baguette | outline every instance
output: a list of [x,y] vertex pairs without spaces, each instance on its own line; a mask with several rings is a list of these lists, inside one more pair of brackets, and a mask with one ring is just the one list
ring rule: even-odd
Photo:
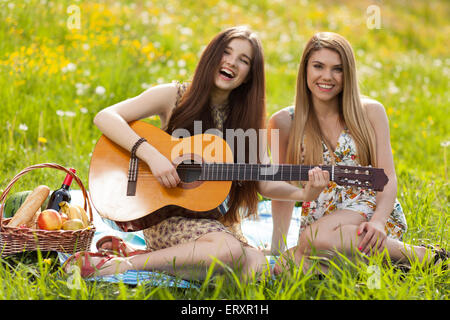
[[28,223],[27,222],[26,226],[32,229],[38,229],[37,224],[37,220],[41,212],[41,208],[39,208]]
[[35,214],[47,198],[50,192],[50,188],[44,185],[40,185],[34,189],[32,193],[28,196],[7,225],[9,227],[17,227],[23,224],[27,225],[33,218]]

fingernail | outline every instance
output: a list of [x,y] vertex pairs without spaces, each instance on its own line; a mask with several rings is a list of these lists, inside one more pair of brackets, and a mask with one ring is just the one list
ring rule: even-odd
[[360,251],[362,251],[362,246],[361,246],[357,249]]
[[357,233],[358,236],[362,233],[358,230]]

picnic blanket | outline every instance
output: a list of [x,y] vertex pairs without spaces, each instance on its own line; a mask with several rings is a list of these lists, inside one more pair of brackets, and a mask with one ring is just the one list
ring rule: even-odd
[[[194,282],[183,280],[178,280],[174,277],[159,272],[136,270],[130,270],[125,273],[116,275],[91,277],[87,279],[95,281],[121,282],[132,285],[147,284],[155,286],[174,286],[186,288],[197,286]],[[258,205],[258,219],[247,219],[242,222],[242,231],[251,246],[260,247],[271,243],[272,231],[273,226],[271,212],[271,201],[261,201]],[[122,239],[128,244],[138,249],[145,249],[146,247],[144,236],[142,231],[134,232],[123,232],[116,226],[114,222],[103,218],[93,209],[93,221],[96,229],[91,246],[91,251],[96,252],[97,250],[95,244],[102,237],[106,235],[113,235]],[[296,245],[298,238],[298,232],[300,227],[301,213],[300,208],[295,208],[286,241],[288,248]],[[71,203],[83,205],[83,196],[81,191],[72,189],[71,194],[72,199]],[[61,266],[69,256],[68,254],[58,253]],[[267,258],[270,264],[273,265],[275,261],[273,257],[269,256]]]

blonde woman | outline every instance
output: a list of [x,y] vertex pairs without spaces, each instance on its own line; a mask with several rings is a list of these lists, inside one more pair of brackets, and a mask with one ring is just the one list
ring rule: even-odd
[[[269,128],[279,129],[280,141],[271,141],[272,149],[278,143],[280,163],[309,164],[327,164],[355,166],[359,165],[383,168],[389,180],[383,191],[376,193],[370,190],[339,186],[332,181],[315,201],[302,202],[302,222],[298,244],[288,251],[297,263],[314,248],[319,252],[325,252],[326,257],[336,251],[349,253],[354,249],[366,254],[381,252],[385,247],[393,260],[406,262],[414,257],[436,261],[447,256],[444,250],[428,252],[426,248],[404,244],[401,240],[407,229],[406,220],[400,204],[396,199],[397,189],[397,181],[391,148],[388,119],[384,107],[376,101],[361,97],[358,87],[354,54],[349,42],[340,35],[329,32],[322,32],[314,35],[306,45],[300,64],[297,81],[295,106],[283,109],[274,114],[269,121]],[[271,253],[275,254],[283,249],[283,240],[288,230],[294,202],[287,201],[272,201],[272,209],[274,225]],[[275,268],[275,272],[280,272],[286,260],[282,258]]]

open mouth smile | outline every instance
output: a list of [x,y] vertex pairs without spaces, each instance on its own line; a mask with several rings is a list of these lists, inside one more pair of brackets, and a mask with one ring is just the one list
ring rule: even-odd
[[334,86],[335,85],[327,84],[317,83],[317,85],[319,88],[319,90],[324,91],[326,92],[331,91]]
[[226,80],[231,80],[235,78],[236,76],[236,74],[231,70],[227,68],[221,68],[219,71],[220,75]]

